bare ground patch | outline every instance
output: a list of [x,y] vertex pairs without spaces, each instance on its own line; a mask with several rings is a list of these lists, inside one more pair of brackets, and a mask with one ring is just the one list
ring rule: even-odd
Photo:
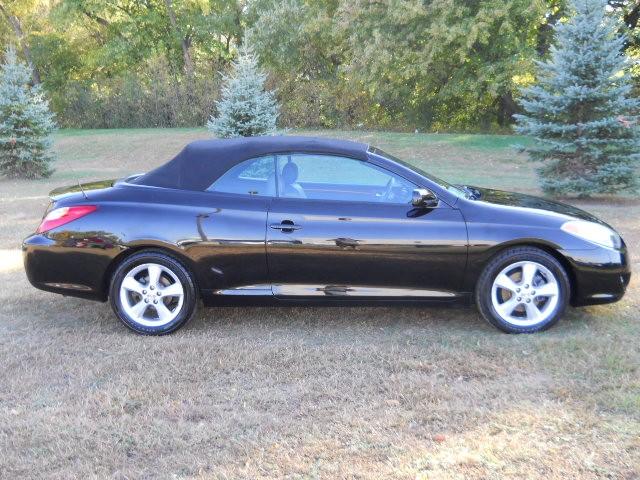
[[107,305],[60,297],[30,289],[22,271],[0,273],[2,283],[13,287],[0,293],[4,308],[0,318],[0,379],[0,471],[13,478],[71,477],[162,478],[566,478],[634,478],[640,465],[637,318],[626,301],[614,307],[576,310],[554,330],[536,336],[507,336],[486,325],[473,309],[379,308],[218,308],[203,310],[188,327],[169,337],[149,338],[133,335],[116,321]]

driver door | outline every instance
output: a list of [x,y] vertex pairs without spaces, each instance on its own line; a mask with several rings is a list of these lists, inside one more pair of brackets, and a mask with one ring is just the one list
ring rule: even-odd
[[278,196],[272,201],[267,220],[267,262],[274,295],[282,297],[328,296],[335,297],[411,297],[445,298],[454,297],[461,287],[466,260],[466,227],[460,212],[441,202],[436,208],[416,209],[410,203],[412,191],[417,186],[402,177],[369,163],[349,158],[324,155],[294,154],[277,156]]

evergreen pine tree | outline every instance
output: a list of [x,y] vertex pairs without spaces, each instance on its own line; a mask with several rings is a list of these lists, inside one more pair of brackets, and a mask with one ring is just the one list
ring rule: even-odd
[[273,93],[265,90],[264,86],[267,75],[260,70],[257,59],[251,50],[245,47],[241,50],[237,59],[232,64],[231,72],[223,77],[222,99],[216,102],[218,117],[211,117],[207,124],[210,131],[217,136],[223,138],[254,136],[273,134],[276,129],[276,123],[278,115],[278,107]]
[[19,61],[13,48],[9,47],[5,54],[5,63],[0,66],[0,174],[13,178],[29,178],[48,177],[52,173],[51,164],[55,158],[51,150],[52,140],[50,136],[56,127],[47,102],[39,86],[33,86],[29,84],[31,77],[30,71],[26,65]]
[[539,72],[536,85],[523,89],[521,104],[526,113],[515,116],[517,123],[516,132],[536,138],[534,144],[526,149],[532,160],[544,162],[538,171],[543,190],[550,194],[576,194],[583,196],[632,190],[637,186],[636,162],[640,157],[640,137],[637,125],[639,100],[631,97],[632,86],[626,57],[623,52],[625,38],[618,34],[620,21],[606,12],[607,0],[571,0],[570,5],[571,16],[566,23],[560,23],[555,29],[555,46],[551,49],[549,61],[538,63]]

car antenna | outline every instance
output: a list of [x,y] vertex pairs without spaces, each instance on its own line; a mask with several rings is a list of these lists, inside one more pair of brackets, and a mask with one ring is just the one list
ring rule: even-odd
[[77,182],[80,189],[83,195],[86,200],[89,200],[83,188],[81,183],[80,182],[78,178]]

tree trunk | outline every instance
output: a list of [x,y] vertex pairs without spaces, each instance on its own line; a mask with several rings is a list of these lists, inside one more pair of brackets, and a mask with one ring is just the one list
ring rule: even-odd
[[186,74],[190,77],[192,77],[194,73],[194,67],[190,51],[191,41],[188,35],[182,36],[178,28],[175,12],[172,4],[172,0],[165,0],[165,2],[171,26],[176,37],[177,38],[181,38],[181,45],[183,56],[184,67]]
[[186,74],[190,77],[193,77],[194,71],[194,67],[190,52],[191,42],[191,38],[187,37],[183,37],[181,41],[181,45],[183,53],[184,66]]
[[539,25],[536,34],[536,50],[539,56],[543,56],[547,54],[553,41],[554,28],[565,12],[564,9],[559,9],[558,7],[557,11],[548,14],[545,23]]
[[41,79],[39,71],[33,60],[26,36],[22,29],[20,20],[17,16],[13,15],[0,3],[0,11],[5,17],[10,24],[20,44],[24,56],[32,72],[32,80],[34,85],[41,84]]
[[498,120],[499,126],[505,126],[510,125],[513,121],[513,114],[518,111],[518,107],[514,100],[511,92],[507,92],[500,96],[498,101],[499,103]]

